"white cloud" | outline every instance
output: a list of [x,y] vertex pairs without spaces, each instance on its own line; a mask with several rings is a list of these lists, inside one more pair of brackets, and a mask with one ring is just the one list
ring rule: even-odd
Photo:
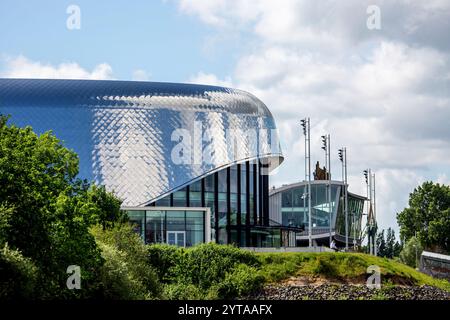
[[[180,1],[180,11],[198,17],[201,21],[213,27],[218,34],[231,32],[244,33],[247,39],[239,53],[235,67],[226,77],[226,83],[251,92],[267,104],[274,115],[280,132],[285,158],[278,175],[271,177],[271,184],[277,185],[303,179],[303,140],[298,121],[307,115],[312,119],[312,160],[322,160],[324,156],[320,147],[320,134],[331,133],[333,154],[341,146],[347,146],[349,157],[349,172],[352,191],[366,194],[362,171],[370,166],[377,174],[378,200],[378,215],[382,228],[396,227],[395,214],[406,206],[409,192],[425,180],[448,181],[447,173],[450,166],[450,43],[447,38],[450,27],[450,3],[446,1],[417,1],[405,0],[389,1],[332,0],[323,2],[284,0],[279,1],[261,0],[251,2],[253,10],[238,9],[248,1],[221,1],[216,6],[214,1]],[[381,8],[381,30],[371,31],[366,28],[367,8],[372,3]],[[192,77],[205,83],[222,84],[220,78],[209,72]],[[335,155],[332,165],[335,179],[340,179],[340,164]]]
[[209,73],[200,72],[193,76],[189,79],[188,80],[189,83],[202,84],[221,86],[228,87],[232,87],[232,83],[230,78],[229,77],[223,80],[222,80],[218,78],[213,74]]
[[76,63],[72,62],[62,63],[56,66],[49,64],[31,60],[21,55],[13,58],[6,58],[4,62],[5,65],[1,74],[2,77],[9,78],[43,78],[66,79],[113,79],[113,74],[111,66],[105,62],[97,65],[90,71],[83,68]]
[[140,69],[136,69],[138,70],[134,70],[132,76],[132,80],[137,81],[148,81],[150,78],[149,74],[144,70]]

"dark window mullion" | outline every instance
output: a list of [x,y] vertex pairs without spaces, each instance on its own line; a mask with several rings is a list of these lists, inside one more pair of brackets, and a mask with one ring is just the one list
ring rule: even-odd
[[246,168],[246,244],[247,246],[251,246],[250,241],[250,224],[251,226],[250,218],[251,214],[250,209],[250,164],[248,160],[245,164]]
[[238,246],[240,246],[241,240],[241,223],[242,225],[241,218],[241,164],[238,164],[237,167],[237,242]]
[[215,231],[216,243],[219,243],[219,210],[218,191],[218,172],[215,172],[214,175],[214,203],[215,211],[214,209],[215,219]]
[[253,168],[253,208],[254,224],[257,225],[258,216],[257,211],[258,207],[257,188],[258,190],[257,179],[257,164],[252,164]]
[[185,187],[186,191],[186,206],[189,207],[190,207],[190,187],[189,185]]
[[226,216],[227,222],[226,231],[227,235],[227,239],[226,243],[229,244],[230,242],[230,238],[231,232],[230,228],[231,224],[231,203],[230,188],[231,190],[230,181],[230,176],[231,172],[230,171],[230,167],[228,167],[226,173],[227,173],[226,177],[227,187],[227,211]]
[[205,178],[202,178],[201,181],[201,207],[205,207]]

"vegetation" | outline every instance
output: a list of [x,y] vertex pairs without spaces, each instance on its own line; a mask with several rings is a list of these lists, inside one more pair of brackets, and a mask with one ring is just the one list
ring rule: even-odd
[[423,250],[423,248],[420,243],[416,237],[411,237],[407,242],[400,254],[400,261],[405,264],[411,267],[416,268],[418,267],[419,261],[420,256]]
[[188,249],[166,245],[152,245],[148,247],[148,261],[158,272],[160,280],[164,285],[164,294],[166,298],[175,299],[184,299],[188,298],[198,299],[231,298],[250,293],[260,287],[264,279],[257,271],[260,264],[255,254],[230,246],[211,244],[202,244]]
[[147,248],[140,237],[133,231],[131,225],[127,224],[118,224],[114,228],[105,230],[99,225],[92,228],[91,233],[95,236],[96,242],[101,250],[105,263],[100,270],[102,290],[105,298],[114,299],[142,299],[159,298],[162,290],[156,271],[147,261]]
[[393,259],[395,257],[399,257],[400,253],[402,249],[402,245],[396,240],[395,236],[395,232],[392,228],[388,228],[386,234],[385,238],[385,230],[382,230],[377,236],[376,242],[377,248],[377,255],[381,257],[385,257]]
[[291,276],[296,276],[319,277],[331,280],[357,282],[365,281],[367,275],[366,272],[368,266],[373,265],[379,266],[381,270],[381,279],[383,283],[388,284],[428,285],[438,287],[445,290],[450,291],[450,284],[448,281],[435,279],[429,276],[419,272],[408,266],[390,259],[377,257],[370,255],[359,253],[325,253],[269,253],[257,254],[261,264],[259,273],[264,277],[266,282],[276,282]]
[[409,202],[409,206],[397,214],[397,220],[400,227],[400,233],[403,244],[413,237],[417,238],[423,248],[432,251],[450,254],[450,186],[429,182],[425,182],[414,190],[410,195]]
[[[17,297],[46,299],[59,298],[80,298],[99,297],[103,295],[100,273],[105,263],[105,257],[102,257],[102,248],[97,245],[94,237],[88,230],[93,226],[99,224],[105,229],[110,228],[126,219],[120,208],[121,201],[101,187],[76,179],[78,171],[78,157],[73,151],[66,149],[50,131],[39,136],[34,133],[30,127],[22,128],[7,124],[7,118],[0,115],[0,241],[1,255],[0,259],[1,283],[0,299],[8,299]],[[83,290],[69,290],[66,286],[68,275],[66,271],[69,265],[80,266]]]

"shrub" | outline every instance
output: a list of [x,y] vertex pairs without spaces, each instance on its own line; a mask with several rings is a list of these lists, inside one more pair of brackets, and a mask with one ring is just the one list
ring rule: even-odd
[[127,255],[113,246],[99,242],[98,244],[102,252],[102,257],[106,260],[100,271],[100,279],[102,286],[102,296],[107,299],[122,299],[129,300],[150,298],[143,282],[129,269],[132,262],[127,260]]
[[405,264],[411,267],[416,268],[418,265],[418,261],[423,250],[423,248],[420,243],[418,239],[415,237],[411,237],[406,243],[403,249],[400,254],[400,261]]
[[153,244],[147,246],[147,255],[148,263],[154,268],[157,273],[159,280],[163,283],[168,283],[173,280],[176,280],[177,276],[174,271],[175,271],[175,266],[181,263],[183,253],[183,249],[172,245],[162,244]]
[[177,299],[188,298],[197,299],[201,296],[208,299],[231,297],[243,294],[256,287],[261,281],[261,277],[257,276],[256,268],[260,263],[255,254],[230,246],[207,243],[186,249],[167,245],[150,245],[148,249],[148,261],[158,271],[158,275],[169,286],[165,286],[165,294],[169,299]]
[[30,299],[34,297],[36,280],[38,269],[30,259],[23,256],[20,251],[10,249],[7,243],[0,250],[0,300],[26,299]]
[[228,299],[246,295],[251,293],[255,291],[261,287],[264,281],[264,277],[260,275],[258,271],[255,267],[251,267],[245,264],[238,264],[232,271],[227,274],[224,280],[217,285],[218,296],[222,298]]
[[164,293],[163,295],[165,299],[174,300],[198,300],[205,299],[206,295],[201,289],[196,286],[192,284],[173,283],[171,284],[166,284],[164,287]]
[[232,246],[220,245],[213,243],[201,244],[185,251],[185,253],[182,257],[182,263],[176,267],[179,269],[176,271],[180,276],[180,281],[192,283],[206,290],[218,282],[223,280],[228,272],[231,272],[238,264],[243,263],[252,266],[257,266],[259,262],[254,254],[248,251],[245,251]]
[[[91,233],[95,236],[97,243],[102,250],[102,256],[105,260],[105,264],[102,268],[102,279],[103,285],[106,289],[106,297],[130,299],[155,298],[161,295],[161,289],[156,272],[147,260],[147,250],[145,245],[137,234],[133,232],[132,227],[127,223],[122,224],[117,224],[111,229],[103,230],[101,226],[97,226],[91,229]],[[123,290],[118,283],[123,283]]]

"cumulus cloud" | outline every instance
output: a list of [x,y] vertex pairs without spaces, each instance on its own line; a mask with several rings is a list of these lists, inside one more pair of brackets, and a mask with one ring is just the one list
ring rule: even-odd
[[97,64],[90,72],[74,62],[59,63],[56,67],[50,64],[37,61],[33,61],[22,55],[13,58],[9,57],[4,60],[4,67],[0,77],[11,78],[43,78],[66,79],[113,79],[113,74],[111,66],[106,63]]
[[150,78],[149,74],[144,70],[140,69],[136,69],[138,70],[134,70],[132,76],[132,80],[137,81],[148,81]]
[[209,73],[200,72],[188,79],[189,84],[190,83],[199,84],[204,84],[220,86],[227,87],[232,87],[232,82],[230,78],[228,76],[227,78],[223,80],[219,79],[216,75]]
[[[361,171],[370,166],[377,175],[378,218],[382,229],[389,226],[397,228],[395,214],[406,206],[409,194],[420,182],[431,180],[447,183],[450,166],[450,44],[447,37],[450,26],[450,2],[441,0],[423,1],[400,0],[390,1],[331,0],[327,1],[261,0],[252,1],[250,10],[247,1],[216,1],[179,1],[180,11],[198,18],[218,34],[234,31],[247,37],[233,70],[226,76],[226,82],[253,93],[268,105],[276,119],[286,159],[277,176],[271,177],[272,183],[277,185],[303,179],[303,139],[298,120],[309,115],[312,122],[312,160],[322,160],[324,156],[320,147],[320,134],[331,133],[333,153],[341,146],[347,146],[349,161],[349,176],[352,191],[365,194],[365,185]],[[381,30],[369,30],[366,25],[368,15],[366,10],[369,5],[378,5],[381,13]],[[222,84],[219,76],[205,72],[192,77],[207,83]],[[334,179],[340,179],[340,164],[335,155],[332,165]]]

